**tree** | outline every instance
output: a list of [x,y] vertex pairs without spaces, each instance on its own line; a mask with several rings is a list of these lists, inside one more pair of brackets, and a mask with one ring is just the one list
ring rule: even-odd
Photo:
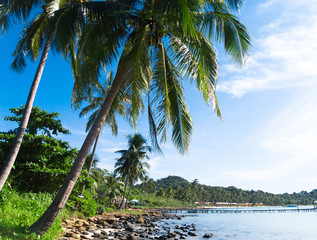
[[151,166],[146,162],[142,162],[143,159],[149,159],[147,152],[152,152],[151,147],[146,145],[146,141],[140,134],[128,135],[128,150],[120,150],[115,153],[120,153],[121,157],[117,161],[115,165],[116,169],[115,168],[115,173],[119,173],[125,181],[125,188],[123,198],[121,203],[118,209],[122,209],[126,195],[127,188],[129,185],[129,189],[128,198],[132,186],[135,182],[139,180],[143,180],[146,174],[146,170]]
[[[35,192],[42,191],[54,193],[58,190],[71,167],[72,163],[76,156],[77,150],[70,147],[68,143],[52,137],[52,135],[65,134],[69,134],[69,131],[62,126],[60,121],[58,118],[60,113],[54,112],[50,113],[41,109],[37,106],[32,108],[32,113],[30,117],[30,123],[26,130],[25,139],[22,144],[20,152],[17,157],[16,165],[10,178],[11,184],[16,188],[23,191],[31,191]],[[5,158],[9,152],[16,133],[16,128],[7,132],[0,133],[0,150],[3,154],[0,158],[0,166],[5,162]],[[5,120],[13,121],[19,123],[21,120],[21,116],[24,108],[23,106],[19,108],[11,108],[10,110],[13,115],[5,117]]]
[[165,193],[166,199],[166,206],[168,206],[168,200],[171,198],[173,198],[175,192],[174,191],[172,187],[170,185],[166,190],[166,195]]
[[112,203],[113,203],[117,196],[119,196],[121,187],[122,187],[123,183],[121,182],[119,177],[114,173],[110,173],[106,178],[107,193],[108,201],[108,206],[110,207]]
[[[108,16],[109,9],[103,6],[110,3],[100,2],[93,21],[86,20],[87,25],[80,36],[78,46],[76,72],[77,89],[88,91],[89,87],[83,79],[89,83],[97,80],[103,67],[112,64],[114,60],[119,59],[116,73],[113,83],[96,119],[79,152],[72,169],[59,192],[50,206],[40,219],[29,229],[41,235],[50,227],[62,208],[61,201],[66,192],[76,182],[88,153],[101,128],[118,91],[123,89],[132,96],[132,116],[134,125],[144,106],[142,99],[142,94],[147,93],[149,122],[152,140],[155,144],[159,133],[166,140],[168,123],[172,124],[172,140],[177,149],[183,154],[188,150],[192,128],[192,123],[185,102],[181,81],[181,76],[187,76],[186,80],[193,81],[207,103],[212,102],[217,115],[221,116],[214,89],[216,84],[218,68],[216,52],[211,42],[212,38],[219,42],[223,42],[227,53],[237,62],[243,64],[247,56],[250,44],[250,37],[246,29],[231,12],[231,9],[239,9],[243,1],[234,0],[220,1],[193,1],[146,0],[141,2],[132,1],[114,14]],[[153,105],[157,112],[153,112]],[[114,21],[117,25],[111,25]],[[133,6],[137,3],[137,7]]]
[[145,176],[145,177],[142,184],[142,188],[145,193],[146,193],[146,198],[148,202],[149,200],[149,193],[153,193],[155,191],[156,185],[155,181],[147,176]]
[[[104,84],[100,83],[99,81],[94,84],[91,90],[91,95],[86,93],[86,96],[75,96],[78,97],[74,99],[73,105],[77,110],[83,102],[85,103],[88,102],[89,104],[80,111],[80,117],[86,116],[88,114],[93,111],[93,113],[89,116],[88,121],[86,125],[86,131],[89,131],[99,113],[101,106],[105,99],[108,93],[110,88],[113,81],[113,77],[114,77],[112,72],[110,72]],[[118,125],[116,119],[116,113],[123,117],[128,115],[129,110],[128,105],[128,99],[123,94],[121,90],[116,96],[112,104],[103,126],[110,126],[112,131],[113,135],[117,135],[118,131]],[[101,132],[99,132],[96,139],[94,144],[90,162],[91,164],[93,161],[96,149]],[[88,176],[89,176],[91,165],[88,169]]]
[[[15,19],[26,21],[33,9],[36,9],[41,11],[37,15],[24,30],[14,53],[15,58],[11,66],[16,72],[21,72],[26,65],[25,56],[30,57],[32,61],[36,60],[42,49],[42,54],[33,80],[21,119],[19,127],[16,132],[16,136],[6,160],[0,172],[0,192],[9,175],[13,166],[19,151],[22,141],[29,119],[37,90],[42,74],[50,48],[53,43],[59,52],[62,52],[65,57],[74,55],[74,40],[59,28],[60,24],[56,22],[52,25],[51,16],[53,15],[60,9],[70,4],[69,1],[62,1],[58,0],[44,1],[35,0],[27,1],[13,1],[5,0],[1,2],[0,13],[0,19],[1,33],[5,32],[12,21],[15,22]],[[44,47],[42,46],[45,41]],[[36,7],[41,6],[41,8]]]

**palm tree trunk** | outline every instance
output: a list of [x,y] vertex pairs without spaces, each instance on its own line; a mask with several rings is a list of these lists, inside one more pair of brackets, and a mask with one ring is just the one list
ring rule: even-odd
[[128,177],[127,175],[125,182],[125,186],[123,198],[118,209],[121,210],[123,207],[124,201],[126,194],[128,182]]
[[101,132],[101,130],[98,134],[96,139],[94,145],[91,157],[90,164],[88,170],[87,177],[89,177],[93,162],[96,150],[96,149],[98,142]]
[[76,183],[91,147],[102,127],[113,101],[123,82],[127,74],[127,71],[125,67],[120,67],[117,71],[116,77],[113,82],[112,86],[103,104],[97,117],[84,142],[64,183],[51,204],[45,212],[29,229],[30,231],[35,233],[39,235],[43,235],[51,226],[53,224],[59,213],[63,208],[72,190],[72,185]]
[[[99,132],[95,141],[92,154],[91,156],[90,163],[88,169],[87,177],[89,177],[93,162],[96,149],[96,148],[99,138],[101,132]],[[83,196],[84,194],[85,189],[85,185],[84,185],[81,192],[80,196]],[[78,201],[76,201],[75,205],[75,209],[77,209],[78,205]]]
[[0,191],[1,191],[9,175],[14,164],[22,143],[22,141],[29,119],[36,94],[41,78],[46,61],[54,34],[51,35],[47,40],[44,47],[39,64],[38,65],[30,90],[23,114],[22,119],[20,124],[15,138],[5,162],[0,172]]
[[127,200],[125,205],[125,209],[127,209],[129,196],[130,194],[131,189],[132,185],[132,183],[130,183],[129,189],[127,197]]

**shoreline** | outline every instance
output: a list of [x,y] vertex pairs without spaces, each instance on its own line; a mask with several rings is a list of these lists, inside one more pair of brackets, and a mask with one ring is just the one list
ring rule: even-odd
[[168,234],[173,234],[167,237],[177,237],[167,229],[164,229],[162,225],[158,223],[163,220],[177,219],[181,219],[183,216],[165,213],[160,210],[150,209],[152,210],[146,210],[140,211],[140,214],[135,214],[115,212],[116,213],[103,213],[103,214],[88,218],[75,218],[63,219],[62,226],[64,232],[63,236],[58,239],[61,240],[90,239],[118,239],[122,240],[125,239],[129,240],[142,239],[166,239]]

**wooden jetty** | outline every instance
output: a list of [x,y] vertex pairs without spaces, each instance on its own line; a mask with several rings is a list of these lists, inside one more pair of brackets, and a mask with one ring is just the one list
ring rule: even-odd
[[194,208],[192,209],[172,209],[164,210],[165,213],[264,213],[285,212],[312,212],[317,211],[317,208],[274,208],[256,209],[252,209],[234,208],[230,209],[226,208],[227,209],[217,208]]

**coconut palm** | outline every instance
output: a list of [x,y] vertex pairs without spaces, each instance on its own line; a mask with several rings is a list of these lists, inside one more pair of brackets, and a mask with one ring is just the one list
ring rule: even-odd
[[121,192],[120,191],[121,187],[123,186],[123,182],[121,182],[119,177],[114,173],[110,173],[106,178],[107,195],[108,199],[108,206],[110,207],[111,205],[117,197],[118,196],[119,196]]
[[[76,71],[76,94],[80,94],[84,91],[89,91],[89,82],[96,81],[104,67],[111,64],[116,60],[118,64],[114,80],[97,117],[80,150],[72,168],[59,192],[50,206],[40,219],[31,227],[31,231],[42,234],[49,228],[63,207],[60,203],[67,191],[77,180],[87,155],[93,143],[101,129],[114,99],[120,88],[130,94],[132,100],[131,104],[132,108],[131,113],[134,125],[144,106],[143,99],[143,94],[147,94],[150,131],[154,143],[160,134],[162,140],[166,140],[168,123],[172,125],[172,142],[181,153],[185,153],[188,149],[192,132],[192,122],[185,101],[182,83],[183,79],[194,83],[207,103],[212,103],[217,115],[221,116],[215,93],[215,88],[217,80],[218,67],[216,51],[211,41],[215,40],[223,44],[229,56],[238,63],[243,64],[247,56],[251,41],[248,33],[244,25],[240,23],[231,10],[238,10],[244,0],[208,0],[194,1],[145,0],[143,1],[130,1],[136,5],[126,5],[129,11],[121,10],[107,18],[101,14],[109,9],[101,6],[106,3],[99,2],[94,21],[86,20],[87,25],[79,36]],[[126,26],[125,30],[121,30],[121,23]],[[119,26],[111,25],[115,21]],[[110,30],[109,25],[116,27]]]
[[166,189],[166,195],[165,193],[166,201],[166,206],[168,206],[168,202],[171,197],[172,199],[175,193],[174,189],[170,186]]
[[149,193],[151,193],[155,191],[155,181],[152,179],[148,177],[150,176],[145,176],[145,177],[142,183],[142,189],[146,194],[146,200],[149,201]]
[[44,1],[38,0],[22,1],[2,0],[0,6],[0,21],[1,33],[4,33],[9,27],[11,23],[17,20],[26,21],[32,11],[39,10],[35,17],[25,28],[14,53],[15,58],[11,66],[14,71],[21,72],[26,65],[25,56],[30,57],[32,61],[36,60],[42,51],[41,57],[29,93],[25,106],[24,112],[14,141],[4,164],[0,172],[0,192],[9,175],[13,166],[19,151],[22,141],[29,119],[37,90],[44,68],[48,54],[52,44],[59,47],[57,51],[62,52],[65,57],[74,55],[74,40],[68,36],[64,32],[60,30],[61,25],[57,22],[53,25],[50,17],[62,8],[67,7],[75,1],[50,0]]
[[[91,89],[92,95],[79,96],[75,96],[72,106],[76,109],[78,109],[82,103],[90,103],[83,108],[80,113],[80,117],[87,116],[91,111],[92,113],[88,119],[86,126],[86,131],[89,131],[99,113],[101,106],[105,99],[113,81],[113,72],[110,72],[105,83],[102,84],[100,81],[96,82]],[[123,117],[127,117],[129,110],[128,106],[129,102],[127,96],[124,96],[121,90],[116,96],[112,104],[103,126],[111,126],[112,134],[116,136],[118,132],[118,125],[116,119],[116,113]],[[87,176],[89,176],[91,165],[93,161],[95,154],[96,149],[101,132],[99,132],[96,139],[94,144],[93,149],[91,156],[90,165]]]
[[[75,47],[78,36],[84,23],[88,20],[95,17],[99,13],[98,9],[99,5],[89,0],[32,0],[24,1],[2,0],[0,3],[0,33],[5,33],[11,24],[20,21],[26,22],[31,13],[38,12],[35,18],[27,24],[22,34],[14,53],[15,58],[11,66],[14,71],[22,72],[26,65],[26,57],[29,57],[33,62],[37,59],[42,49],[41,57],[32,84],[25,107],[24,113],[14,141],[5,163],[0,172],[0,192],[10,172],[20,148],[37,90],[51,45],[54,51],[63,55],[66,59],[70,60],[74,74],[76,75]],[[130,2],[128,0],[116,1],[109,0],[103,2],[101,9],[103,9],[102,17],[106,17],[111,15],[108,25],[104,28],[114,30],[119,29],[120,23],[119,19],[114,19],[113,13],[122,8],[122,3]],[[73,96],[79,91],[79,83],[75,82]],[[121,28],[126,27],[121,24]]]
[[146,145],[146,141],[140,134],[128,135],[128,150],[120,150],[115,153],[120,153],[121,157],[117,161],[115,164],[115,173],[117,173],[124,179],[125,185],[123,199],[118,209],[122,209],[124,201],[126,194],[127,188],[129,185],[129,190],[128,197],[133,184],[140,179],[143,180],[146,174],[146,170],[150,167],[148,163],[141,160],[145,159],[149,159],[147,153],[152,151],[151,147]]

